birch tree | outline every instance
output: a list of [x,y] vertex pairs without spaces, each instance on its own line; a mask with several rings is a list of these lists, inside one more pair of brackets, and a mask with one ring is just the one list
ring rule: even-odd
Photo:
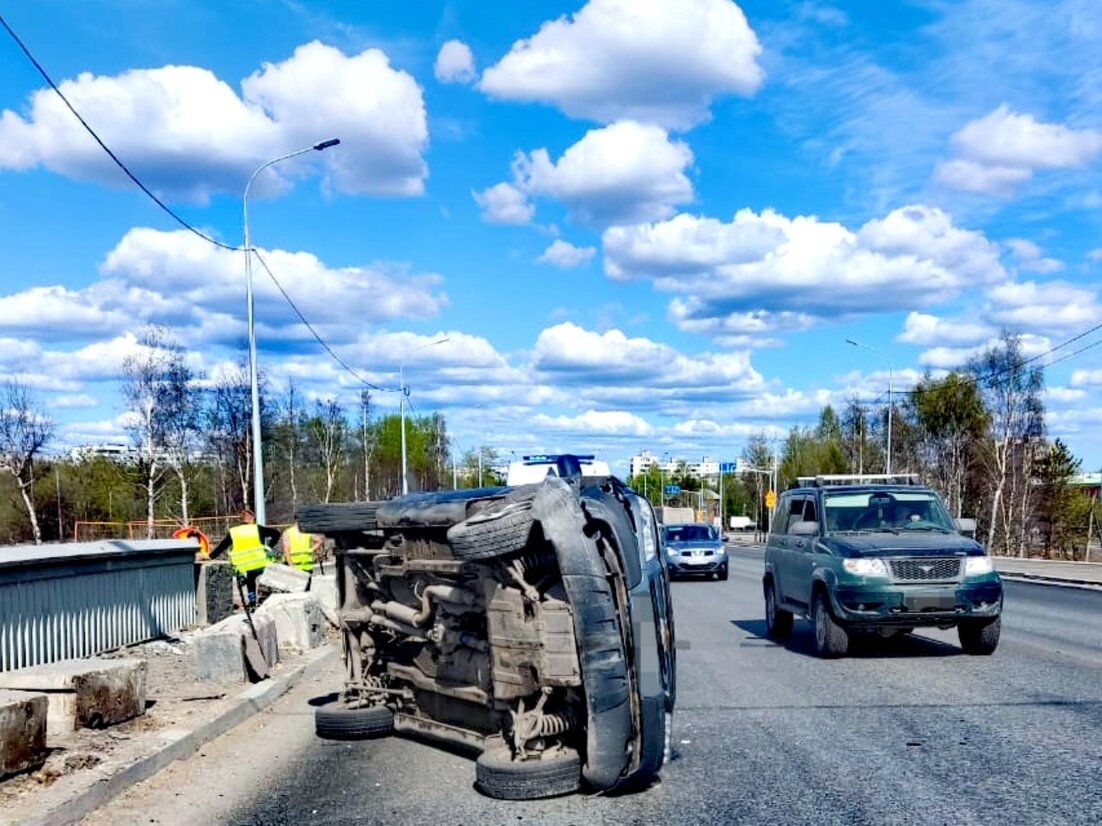
[[335,398],[324,402],[320,401],[316,403],[315,414],[307,421],[307,431],[319,458],[324,472],[325,482],[324,502],[330,502],[335,484],[343,463],[347,442],[348,428],[343,408]]
[[14,480],[30,523],[35,544],[41,544],[42,538],[34,499],[32,495],[34,459],[52,439],[55,426],[53,421],[41,413],[28,388],[24,385],[8,381],[0,398],[0,471],[10,474]]

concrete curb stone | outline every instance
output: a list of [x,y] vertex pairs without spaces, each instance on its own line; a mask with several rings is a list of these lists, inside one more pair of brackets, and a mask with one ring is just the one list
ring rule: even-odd
[[[229,731],[268,706],[301,681],[323,670],[340,653],[337,647],[329,645],[315,649],[304,656],[304,662],[284,675],[251,686],[240,693],[231,707],[218,716],[195,729],[169,729],[162,731],[155,746],[140,758],[107,759],[97,770],[103,777],[97,782],[72,794],[54,794],[61,799],[51,800],[46,794],[39,813],[33,818],[19,820],[20,826],[66,826],[77,822],[135,784],[146,780],[172,763],[193,753],[204,744]],[[13,823],[0,815],[0,824]]]

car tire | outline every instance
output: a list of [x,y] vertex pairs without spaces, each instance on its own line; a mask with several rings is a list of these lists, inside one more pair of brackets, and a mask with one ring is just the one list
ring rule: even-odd
[[717,575],[717,579],[721,581],[727,581],[729,577],[729,572],[727,566],[724,566],[721,570]]
[[962,650],[969,655],[990,655],[997,649],[1001,631],[1001,616],[991,620],[965,620],[960,622],[958,626],[958,636]]
[[394,714],[390,709],[382,706],[350,709],[339,703],[330,703],[315,709],[315,733],[320,738],[334,740],[355,740],[385,737],[393,732]]
[[836,658],[846,655],[849,641],[847,631],[834,618],[830,610],[829,602],[824,593],[820,591],[814,597],[812,614],[815,632],[814,636],[816,654],[822,658]]
[[766,614],[766,632],[768,637],[778,641],[788,640],[792,632],[794,618],[792,613],[779,607],[776,598],[775,586],[771,583],[766,586],[765,592]]
[[476,561],[490,559],[516,552],[527,546],[534,524],[530,501],[508,503],[504,507],[488,512],[482,512],[448,529],[447,535],[454,557],[463,561]]
[[564,748],[559,756],[525,761],[515,761],[506,746],[495,746],[483,752],[476,760],[476,787],[484,794],[493,798],[507,800],[527,800],[551,797],[573,793],[579,789],[581,781],[581,760],[576,750]]
[[360,502],[358,503],[341,503],[304,505],[298,508],[297,521],[301,530],[306,533],[333,533],[353,531],[372,531],[378,529],[377,514],[381,502]]

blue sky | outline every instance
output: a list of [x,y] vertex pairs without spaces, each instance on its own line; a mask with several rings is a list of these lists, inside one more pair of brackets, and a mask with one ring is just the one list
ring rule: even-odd
[[[4,2],[0,10],[93,126],[145,182],[191,222],[232,245],[241,241],[241,190],[255,166],[272,157],[335,135],[343,144],[259,178],[250,203],[251,234],[285,288],[338,353],[368,380],[391,387],[403,357],[417,411],[445,411],[460,448],[488,444],[502,451],[594,450],[618,466],[642,447],[686,457],[737,455],[749,434],[814,422],[821,404],[885,397],[890,363],[897,388],[962,363],[1006,329],[1021,334],[1027,354],[1041,354],[1102,321],[1097,285],[1102,271],[1102,8],[1090,1],[982,0],[848,3],[619,0],[508,3],[194,2]],[[195,369],[214,378],[241,359],[245,332],[243,259],[187,234],[120,177],[8,39],[0,37],[0,222],[5,240],[0,278],[0,377],[28,382],[60,424],[59,445],[125,438],[125,416],[114,380],[143,323],[168,324],[187,343]],[[353,403],[359,385],[313,343],[262,273],[257,275],[260,364],[273,387]],[[1049,428],[1092,467],[1102,464],[1102,347],[1059,362],[1046,372]],[[1040,360],[1049,362],[1099,338],[1095,334]],[[377,394],[378,411],[394,406],[394,394]],[[848,347],[846,337],[883,353]]]

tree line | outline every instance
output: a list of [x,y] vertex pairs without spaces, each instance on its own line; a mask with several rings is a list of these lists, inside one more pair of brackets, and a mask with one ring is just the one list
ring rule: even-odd
[[[977,537],[994,553],[1013,556],[1036,554],[1051,558],[1084,559],[1088,533],[1101,540],[1097,502],[1071,484],[1083,465],[1061,439],[1048,439],[1045,422],[1043,368],[1022,354],[1020,338],[1004,333],[1000,341],[960,369],[936,378],[927,373],[914,388],[891,400],[892,473],[915,473],[941,494],[952,516],[977,519]],[[821,409],[817,426],[792,428],[779,443],[761,434],[750,439],[741,455],[751,467],[770,469],[776,460],[779,489],[796,484],[798,477],[825,474],[881,474],[887,471],[888,410],[854,397],[839,411],[828,405]],[[762,530],[767,529],[768,512],[764,505],[769,477],[753,474],[724,476],[725,513],[752,515]],[[660,471],[655,466],[630,483],[656,503],[661,502]],[[690,502],[702,483],[714,488],[716,483],[696,479],[683,470],[664,475],[664,483],[680,485]]]
[[[78,521],[101,522],[146,521],[151,536],[154,520],[172,520],[184,525],[197,516],[233,514],[253,504],[252,407],[247,361],[209,378],[190,368],[185,348],[165,329],[153,326],[142,331],[136,352],[123,361],[120,388],[131,448],[123,458],[98,455],[55,456],[48,453],[57,429],[27,386],[9,382],[0,392],[0,541],[11,543],[72,538],[72,525]],[[273,393],[263,374],[259,378],[262,443],[268,520],[274,524],[291,522],[300,503],[377,500],[396,496],[401,490],[401,422],[399,414],[376,415],[373,391],[362,390],[357,404],[346,405],[335,399],[307,399],[292,382],[282,393]],[[406,415],[407,465],[410,491],[478,485],[478,454],[482,455],[484,484],[500,482],[488,469],[497,456],[487,448],[469,451],[453,467],[452,444],[443,414]]]

